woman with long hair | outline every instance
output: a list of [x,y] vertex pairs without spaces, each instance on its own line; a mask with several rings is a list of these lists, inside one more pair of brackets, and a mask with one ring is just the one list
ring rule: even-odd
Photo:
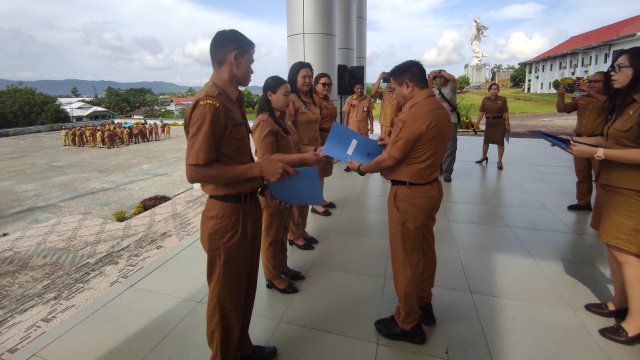
[[[300,145],[297,134],[291,122],[285,119],[290,102],[290,87],[286,80],[278,76],[271,76],[264,81],[263,92],[258,106],[257,117],[253,124],[252,131],[257,159],[269,158],[277,160],[292,167],[303,166],[314,166],[321,157],[318,153],[310,152],[301,153]],[[272,201],[261,196],[260,200],[263,210],[262,225],[261,254],[263,269],[268,289],[274,289],[285,294],[298,293],[298,288],[287,280],[301,280],[305,278],[303,274],[287,266],[287,251],[285,242],[287,234],[291,211],[291,206],[277,201]]]
[[482,154],[482,158],[474,162],[481,164],[488,161],[488,151],[490,143],[498,146],[498,159],[497,166],[499,170],[503,170],[503,165],[502,160],[504,152],[504,142],[505,132],[510,131],[510,127],[507,101],[505,97],[499,96],[499,85],[495,83],[491,83],[488,88],[489,96],[484,97],[481,104],[476,122],[475,127],[478,128],[484,116],[486,121]]
[[[316,151],[321,146],[320,131],[320,111],[315,102],[313,96],[313,68],[309,62],[298,61],[291,66],[288,75],[288,81],[291,88],[291,101],[286,116],[286,120],[292,123],[298,135],[302,152]],[[288,242],[291,247],[295,245],[298,249],[305,250],[314,250],[313,244],[317,244],[318,240],[306,232],[306,227],[309,210],[309,206],[305,205],[297,205],[293,207],[289,225],[289,238]]]
[[613,296],[608,302],[585,304],[586,310],[600,316],[618,319],[619,323],[600,329],[599,334],[609,340],[628,345],[640,343],[640,236],[640,155],[640,46],[621,51],[613,60],[604,83],[610,90],[610,95],[608,100],[609,116],[604,129],[604,136],[596,137],[579,137],[580,141],[595,145],[595,147],[573,143],[570,149],[574,156],[583,158],[592,157],[600,161],[600,167],[596,177],[597,189],[591,224],[592,228],[598,232],[598,237],[607,247],[613,287]]
[[[321,144],[324,145],[328,136],[330,130],[337,117],[338,112],[336,107],[330,99],[330,95],[333,85],[330,75],[326,73],[320,73],[315,76],[313,83],[314,95],[313,93],[314,100],[320,111],[321,118],[319,131],[320,131]],[[319,171],[322,190],[324,188],[324,179],[332,175],[333,171],[333,159],[329,157],[325,157],[319,165]],[[333,202],[325,200],[322,205],[316,205],[312,206],[311,211],[316,214],[323,216],[330,216],[331,212],[327,209],[333,209],[337,207]]]

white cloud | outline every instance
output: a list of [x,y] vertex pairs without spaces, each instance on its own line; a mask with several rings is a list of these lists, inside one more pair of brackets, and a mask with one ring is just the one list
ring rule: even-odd
[[437,43],[437,47],[427,50],[422,57],[422,61],[427,67],[447,65],[457,63],[463,60],[462,50],[464,49],[464,42],[458,32],[451,30],[445,30]]
[[495,55],[496,60],[505,61],[510,60],[521,61],[530,59],[549,49],[550,40],[537,33],[535,33],[529,37],[523,32],[512,32],[507,40],[503,39],[499,39],[496,44],[497,52]]
[[490,19],[504,20],[525,19],[533,19],[541,15],[541,13],[546,7],[546,5],[538,3],[532,2],[528,2],[526,3],[522,3],[512,4],[498,10],[492,10],[488,12],[487,17]]

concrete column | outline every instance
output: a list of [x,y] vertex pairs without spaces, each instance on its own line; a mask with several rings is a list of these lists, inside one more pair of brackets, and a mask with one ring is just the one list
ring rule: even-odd
[[367,0],[356,0],[355,25],[356,26],[355,33],[356,44],[355,49],[355,65],[360,66],[365,66],[365,78],[366,76],[366,64],[367,42]]
[[[287,26],[288,60],[289,66],[298,61],[305,61],[312,64],[315,74],[322,72],[328,73],[335,84],[337,77],[337,65],[338,15],[337,0],[287,0]],[[337,97],[337,89],[332,90],[332,99]]]
[[356,0],[338,0],[339,17],[338,22],[337,63],[349,66],[354,66],[356,63],[356,23],[355,19],[356,9]]

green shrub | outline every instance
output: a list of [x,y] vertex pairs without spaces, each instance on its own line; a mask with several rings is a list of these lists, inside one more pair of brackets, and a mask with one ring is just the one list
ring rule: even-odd
[[127,219],[127,215],[126,211],[121,209],[122,210],[118,210],[112,213],[112,215],[117,222],[122,222],[126,220]]
[[141,203],[139,203],[133,208],[132,213],[133,214],[131,215],[136,216],[144,212],[145,210]]

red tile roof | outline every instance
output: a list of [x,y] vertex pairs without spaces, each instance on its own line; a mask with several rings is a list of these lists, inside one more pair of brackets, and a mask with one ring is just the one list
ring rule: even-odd
[[195,96],[193,97],[186,97],[182,98],[178,97],[172,97],[171,99],[176,105],[181,104],[190,104],[194,102]]
[[640,33],[640,14],[633,17],[608,25],[596,29],[574,36],[530,60],[533,61],[568,52],[601,43],[618,39],[623,37]]

